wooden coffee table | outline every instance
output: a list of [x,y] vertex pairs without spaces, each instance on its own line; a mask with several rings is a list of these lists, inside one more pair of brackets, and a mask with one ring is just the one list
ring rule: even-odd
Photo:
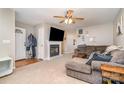
[[101,66],[102,74],[102,78],[107,80],[107,83],[111,83],[112,79],[113,80],[117,82],[123,82],[124,84],[124,68],[122,67],[109,65],[107,64],[102,64]]

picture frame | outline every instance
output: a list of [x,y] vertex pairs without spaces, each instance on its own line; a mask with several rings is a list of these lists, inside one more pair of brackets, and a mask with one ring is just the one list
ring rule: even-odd
[[85,41],[85,37],[86,36],[82,35],[82,41]]
[[78,34],[83,34],[83,29],[79,29],[78,32]]
[[81,37],[84,33],[83,32],[83,28],[81,28],[77,29],[78,38],[79,37]]

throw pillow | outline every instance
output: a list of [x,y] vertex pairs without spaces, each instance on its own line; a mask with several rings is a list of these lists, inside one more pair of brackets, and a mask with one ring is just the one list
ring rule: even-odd
[[119,50],[118,51],[114,51],[112,54],[113,58],[112,57],[111,62],[114,62],[119,64],[123,64],[124,66],[124,49],[123,51]]
[[108,46],[105,51],[104,54],[107,54],[111,52],[112,51],[120,49],[117,47],[119,46],[113,45],[109,46]]

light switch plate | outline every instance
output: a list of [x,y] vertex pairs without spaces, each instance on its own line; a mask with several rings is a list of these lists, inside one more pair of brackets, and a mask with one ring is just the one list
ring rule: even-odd
[[3,42],[2,40],[3,44],[10,44],[10,40],[3,40]]

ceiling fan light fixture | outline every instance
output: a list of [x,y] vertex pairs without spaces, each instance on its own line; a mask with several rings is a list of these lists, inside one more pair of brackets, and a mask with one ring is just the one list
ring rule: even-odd
[[84,18],[77,17],[73,17],[73,10],[67,10],[67,12],[65,16],[54,16],[55,18],[59,18],[63,20],[58,23],[63,23],[64,22],[66,24],[73,24],[71,23],[75,24],[76,21],[74,20],[84,20]]
[[68,19],[65,19],[65,24],[68,24]]
[[70,24],[72,23],[72,19],[70,18],[68,21],[69,25]]
[[65,24],[71,24],[72,23],[72,19],[71,18],[67,19],[69,18],[65,19]]

